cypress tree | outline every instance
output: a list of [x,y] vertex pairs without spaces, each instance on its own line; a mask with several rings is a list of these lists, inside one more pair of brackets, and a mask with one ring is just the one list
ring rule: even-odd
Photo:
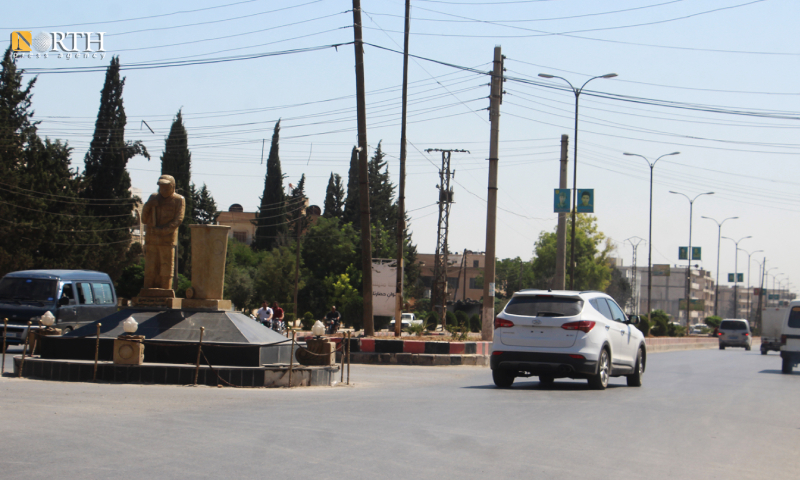
[[97,245],[94,267],[109,273],[115,280],[121,273],[122,269],[133,261],[128,255],[131,238],[130,228],[133,223],[133,204],[130,191],[131,182],[126,167],[128,160],[137,155],[150,156],[141,141],[125,141],[124,130],[127,122],[122,98],[125,79],[120,77],[120,65],[118,57],[112,57],[101,93],[101,100],[93,138],[85,157],[85,167],[86,187],[82,196],[88,200],[87,212],[97,217],[99,226],[106,231],[100,235],[102,245]]
[[327,218],[341,218],[343,211],[343,205],[344,193],[341,176],[332,172],[331,173],[326,191],[323,216]]
[[268,250],[273,248],[279,243],[279,239],[284,239],[287,232],[285,195],[283,187],[283,176],[279,156],[279,142],[280,120],[275,125],[266,168],[265,184],[256,221],[256,232],[254,248],[260,250]]
[[393,202],[394,190],[394,186],[390,181],[387,162],[384,160],[385,154],[382,150],[380,141],[373,156],[368,163],[369,180],[370,202],[370,219],[372,223],[380,222],[381,225],[392,233],[396,231],[396,206]]
[[347,192],[342,219],[344,223],[352,223],[357,231],[360,227],[360,200],[358,178],[359,178],[358,167],[358,152],[357,147],[354,147],[351,153],[350,165],[348,175]]
[[191,178],[191,154],[188,148],[188,135],[182,120],[182,113],[180,109],[173,122],[168,136],[165,142],[164,152],[161,158],[161,174],[172,175],[176,182],[176,192],[185,198],[185,214],[178,233],[179,252],[180,252],[178,265],[179,273],[188,274],[191,255],[191,245],[189,225],[193,223],[193,200]]
[[205,185],[198,191],[193,183],[191,187],[192,195],[192,201],[193,209],[192,216],[194,224],[199,224],[208,225],[215,224],[220,213],[217,209],[216,203]]

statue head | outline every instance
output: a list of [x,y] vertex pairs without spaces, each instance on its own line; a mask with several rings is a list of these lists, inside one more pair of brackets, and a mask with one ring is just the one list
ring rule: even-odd
[[162,197],[167,198],[173,195],[176,189],[176,185],[174,177],[170,175],[163,175],[158,178],[159,193]]

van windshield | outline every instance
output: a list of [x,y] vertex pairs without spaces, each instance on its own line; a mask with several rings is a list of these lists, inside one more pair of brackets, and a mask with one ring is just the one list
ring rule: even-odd
[[543,295],[541,296],[523,296],[513,297],[508,303],[505,308],[506,313],[514,315],[556,317],[577,315],[581,312],[583,305],[583,301],[575,298],[568,298]]
[[4,277],[0,282],[0,301],[8,303],[36,303],[44,305],[53,304],[55,300],[57,284],[56,280],[47,279],[13,278]]

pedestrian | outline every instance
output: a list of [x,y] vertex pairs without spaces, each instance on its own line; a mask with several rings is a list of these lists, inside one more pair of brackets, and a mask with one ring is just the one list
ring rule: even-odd
[[280,307],[278,302],[274,301],[272,305],[273,315],[273,321],[272,323],[273,329],[279,332],[283,330],[284,310]]
[[273,309],[268,306],[268,303],[265,299],[262,303],[262,307],[258,309],[257,314],[257,318],[260,323],[266,327],[270,328],[272,318],[274,314]]

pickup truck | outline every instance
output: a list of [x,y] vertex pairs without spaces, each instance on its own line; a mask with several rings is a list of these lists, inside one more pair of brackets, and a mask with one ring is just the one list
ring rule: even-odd
[[[423,323],[421,319],[416,319],[416,318],[414,313],[401,313],[401,329],[407,329],[410,325],[415,324],[421,324]],[[395,328],[395,320],[393,317],[388,326],[389,331],[393,331]]]
[[762,355],[766,355],[770,350],[775,351],[780,351],[780,339],[783,322],[786,317],[788,307],[770,307],[762,311],[761,345],[760,350]]

